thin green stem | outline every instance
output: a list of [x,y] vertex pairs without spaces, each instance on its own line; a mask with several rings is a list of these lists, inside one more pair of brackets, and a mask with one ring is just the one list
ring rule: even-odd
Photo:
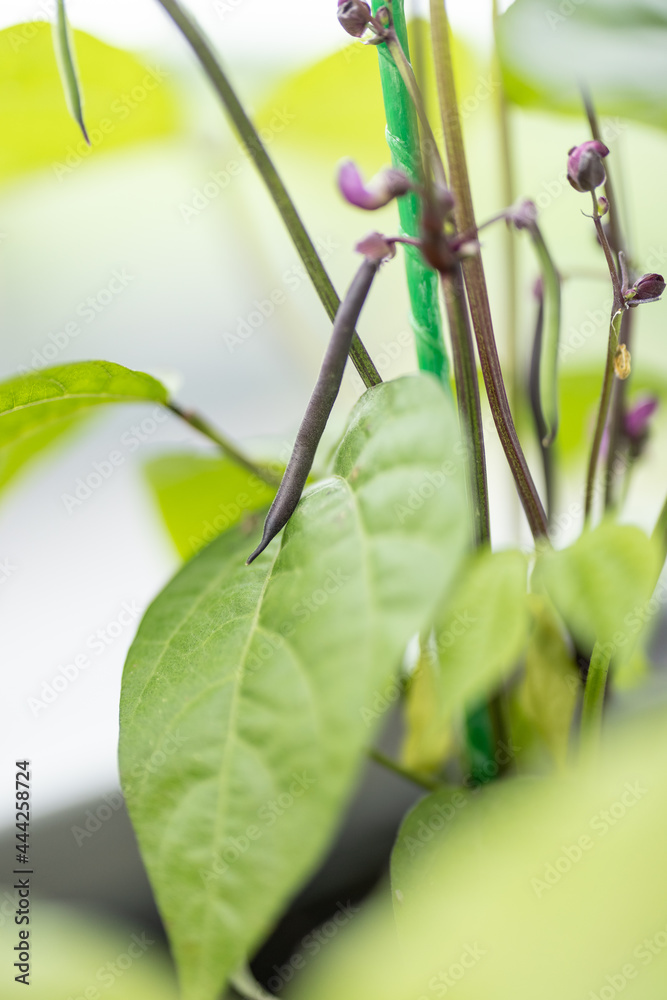
[[467,446],[466,456],[469,485],[473,515],[474,538],[476,547],[490,542],[489,505],[485,453],[480,397],[472,334],[467,307],[461,269],[458,265],[455,271],[442,276],[443,293],[451,337],[458,410],[462,434]]
[[603,713],[605,695],[611,657],[611,645],[603,646],[596,642],[591,658],[585,687],[581,721],[581,732],[582,748],[585,753],[596,748],[599,742]]
[[661,564],[661,570],[667,556],[667,499],[666,499],[660,512],[652,535],[652,539],[660,548],[662,555]]
[[584,511],[585,523],[588,523],[591,515],[595,491],[595,484],[599,454],[609,409],[609,405],[614,377],[614,361],[619,342],[619,334],[623,312],[619,310],[612,313],[610,324],[607,352],[601,393],[592,446],[590,454],[587,472]]
[[539,299],[539,303],[532,349],[529,379],[529,397],[535,426],[542,458],[545,494],[545,507],[549,524],[551,525],[554,509],[555,483],[555,471],[553,457],[553,446],[544,444],[546,436],[546,429],[543,416],[540,389],[540,370],[542,355],[542,348],[544,321],[544,298],[542,294]]
[[[485,386],[495,424],[513,476],[529,524],[535,539],[547,538],[547,519],[519,441],[509,405],[496,345],[483,265],[480,255],[475,255],[464,261],[463,270]],[[455,87],[447,12],[442,0],[430,0],[431,19],[434,56],[451,185],[456,201],[456,221],[459,232],[476,232],[476,224]]]
[[[178,27],[194,52],[220,99],[241,140],[245,145],[277,208],[330,320],[334,320],[340,300],[297,211],[284,185],[256,130],[246,113],[230,83],[209,41],[192,16],[183,8],[178,0],[157,0]],[[367,388],[382,381],[366,350],[356,334],[349,354]]]
[[561,282],[559,274],[548,249],[539,226],[535,223],[529,230],[540,265],[544,289],[545,315],[540,357],[539,376],[539,389],[540,403],[544,424],[544,438],[543,443],[546,448],[552,444],[556,436],[558,427],[558,354],[560,338],[561,312]]
[[254,462],[238,449],[234,444],[211,425],[204,418],[193,411],[183,409],[174,402],[167,404],[169,409],[176,415],[212,441],[221,448],[230,459],[264,482],[271,486],[277,487],[281,481],[281,476],[275,473],[265,466]]
[[[438,293],[438,275],[426,264],[418,248],[407,246],[404,255],[411,312],[410,320],[415,336],[416,351],[420,370],[433,372],[449,390],[450,367],[445,349]],[[418,117],[414,104],[388,47],[383,43],[377,47],[387,126],[386,136],[393,164],[417,182],[421,181],[421,148]],[[401,229],[406,236],[418,239],[420,235],[420,208],[418,196],[413,193],[399,199],[398,206]],[[391,11],[394,31],[407,60],[410,58],[403,0],[393,0]],[[373,0],[374,13],[387,4],[382,0]]]
[[[505,284],[507,299],[507,337],[505,377],[510,402],[514,413],[519,411],[521,396],[521,383],[518,377],[518,356],[517,345],[518,323],[518,268],[516,234],[511,227],[507,227],[505,233],[505,252],[506,278]],[[496,107],[500,145],[500,178],[503,203],[509,206],[515,203],[516,195],[514,158],[510,132],[509,109],[501,72],[497,46],[497,31],[499,12],[497,0],[492,0],[492,15],[495,45],[492,66],[492,74],[498,78],[498,86],[496,92]]]
[[429,791],[435,791],[442,787],[441,783],[424,775],[422,775],[405,768],[397,762],[380,751],[372,749],[369,752],[369,756],[374,762],[420,787]]

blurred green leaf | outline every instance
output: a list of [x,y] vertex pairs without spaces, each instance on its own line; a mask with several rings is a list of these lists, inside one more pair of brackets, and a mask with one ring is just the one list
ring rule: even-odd
[[189,562],[150,607],[128,656],[122,685],[120,763],[128,807],[178,965],[185,1000],[215,1000],[228,976],[247,958],[326,849],[376,726],[368,724],[366,713],[389,683],[410,637],[427,623],[455,574],[468,543],[467,516],[456,417],[452,404],[434,378],[421,376],[385,383],[363,394],[334,460],[333,476],[308,489],[283,534],[280,548],[275,542],[248,568],[244,562],[258,539],[231,528]]
[[[257,118],[258,127],[265,130],[277,144],[301,147],[331,162],[331,183],[333,188],[336,159],[353,157],[369,170],[375,170],[390,159],[385,137],[386,123],[376,53],[372,47],[355,42],[285,80],[268,96]],[[462,102],[473,100],[478,104],[497,89],[489,76],[485,75],[470,49],[461,40],[455,39],[455,62],[459,92]],[[413,52],[424,53],[419,79],[425,79],[426,102],[433,110],[438,108],[430,46],[427,35],[420,45],[415,45],[415,31],[424,28],[424,22],[408,26]],[[434,132],[440,138],[441,130],[436,119]]]
[[527,641],[529,622],[527,604],[527,560],[518,550],[495,553],[484,551],[470,557],[436,625],[436,644],[440,661],[438,692],[438,706],[443,724],[478,702],[498,685],[505,675],[515,667]]
[[547,602],[537,595],[531,595],[530,602],[533,618],[532,629],[526,653],[525,675],[518,693],[519,702],[524,714],[538,731],[557,765],[564,766],[567,759],[571,723],[578,696],[582,689],[582,684],[561,630]]
[[638,120],[663,128],[667,126],[667,106],[663,98],[667,87],[667,0],[567,0],[561,4],[548,0],[515,0],[499,22],[499,50],[508,95],[516,104],[572,113],[582,113],[580,82],[590,87],[598,112]]
[[68,431],[81,415],[92,407],[110,403],[167,402],[167,390],[151,376],[108,362],[92,361],[70,364],[21,375],[0,384],[0,487],[4,486],[30,459]]
[[440,665],[435,651],[424,640],[419,658],[409,682],[405,699],[405,733],[401,753],[401,762],[405,767],[418,773],[427,774],[437,771],[444,761],[451,744],[450,726],[444,721],[439,705],[439,679]]
[[248,514],[261,510],[271,503],[276,491],[227,458],[180,453],[161,456],[148,462],[145,467],[146,476],[155,495],[167,529],[181,557],[187,559],[220,534],[247,518]]
[[421,799],[403,820],[391,855],[391,885],[394,908],[399,919],[406,903],[420,886],[429,878],[431,866],[439,857],[444,840],[450,833],[454,824],[470,802],[470,793],[464,789],[445,786]]
[[76,59],[71,31],[66,12],[64,0],[57,0],[56,19],[53,32],[55,54],[68,108],[73,119],[79,126],[85,140],[89,145],[89,139],[83,117],[83,102],[76,65]]
[[111,46],[83,32],[75,31],[73,37],[79,70],[86,90],[86,114],[91,147],[87,145],[64,103],[49,23],[36,22],[16,25],[0,32],[0,131],[4,138],[0,150],[0,181],[34,169],[50,167],[58,179],[65,179],[88,159],[105,152],[173,134],[179,124],[177,104],[169,73],[161,66],[144,64],[132,54]]
[[587,531],[571,546],[560,551],[545,551],[540,555],[534,576],[534,587],[544,586],[564,622],[582,650],[590,651],[597,640],[603,644],[611,643],[615,654],[622,658],[631,651],[647,620],[651,620],[649,602],[658,578],[660,566],[658,550],[644,532],[637,528],[606,521],[591,531]]
[[[33,900],[33,931],[30,942],[35,951],[39,948],[39,962],[33,958],[28,994],[32,1000],[52,1000],[56,997],[115,1000],[178,1000],[177,983],[166,950],[152,928],[120,924],[82,909]],[[24,984],[11,982],[3,984],[0,994],[4,1000],[25,994]],[[17,943],[20,928],[15,926],[12,919],[11,929],[5,926],[5,939],[9,950]],[[3,900],[8,901],[15,890],[0,887]]]
[[624,992],[634,1000],[653,1000],[664,992],[667,921],[665,914],[664,831],[667,820],[667,718],[663,711],[626,728],[610,730],[598,767],[573,773],[565,780],[495,782],[459,814],[430,868],[430,876],[408,903],[400,921],[400,948],[388,894],[355,919],[354,932],[341,934],[305,972],[292,994],[295,1000],[348,1000],[430,998],[451,993],[461,1000],[562,1000],[573,997],[608,1000]]

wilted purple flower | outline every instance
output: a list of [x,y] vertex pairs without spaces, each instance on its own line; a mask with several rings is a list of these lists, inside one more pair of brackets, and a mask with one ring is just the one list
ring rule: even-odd
[[647,397],[647,398],[635,404],[626,414],[624,420],[624,431],[627,437],[633,442],[638,442],[643,440],[647,436],[651,418],[659,406],[659,400],[655,397]]
[[385,206],[396,197],[404,195],[411,190],[413,185],[409,179],[402,171],[391,168],[383,170],[365,184],[355,163],[351,159],[343,162],[339,170],[338,181],[340,190],[346,200],[352,205],[367,210],[375,210]]
[[531,228],[536,222],[538,215],[537,207],[533,201],[529,199],[524,199],[516,204],[507,211],[506,218],[508,222],[515,226],[516,230],[522,230]]
[[338,8],[337,12],[338,20],[347,33],[355,37],[361,37],[364,33],[371,19],[371,10],[368,4],[362,0],[338,0]]
[[576,147],[572,147],[568,153],[567,176],[569,183],[579,192],[593,191],[605,181],[606,175],[603,160],[609,153],[609,149],[599,140],[589,140]]
[[650,273],[644,275],[635,282],[625,294],[626,300],[630,306],[635,306],[641,303],[658,301],[665,290],[666,284],[662,275],[655,273]]
[[385,260],[393,258],[396,253],[396,247],[394,242],[390,242],[386,237],[377,232],[372,232],[357,244],[355,248],[359,253],[373,260]]

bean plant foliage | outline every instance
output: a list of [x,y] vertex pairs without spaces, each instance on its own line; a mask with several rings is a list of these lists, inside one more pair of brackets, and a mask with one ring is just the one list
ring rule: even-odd
[[[641,323],[647,308],[660,309],[664,278],[637,265],[645,253],[630,247],[619,206],[615,154],[603,141],[598,110],[665,127],[659,40],[667,22],[665,0],[551,6],[540,0],[517,0],[502,17],[493,2],[496,53],[503,79],[496,108],[504,201],[487,221],[475,215],[457,92],[462,79],[444,2],[434,0],[413,33],[427,66],[413,66],[402,0],[332,0],[332,13],[356,47],[300,76],[327,90],[330,73],[372,59],[374,115],[382,104],[391,163],[368,180],[352,158],[338,164],[338,194],[362,219],[373,213],[389,231],[359,229],[356,276],[340,298],[289,192],[209,40],[180,0],[157,0],[200,65],[275,205],[332,327],[322,365],[288,462],[245,450],[151,375],[109,361],[87,360],[19,374],[0,384],[0,487],[102,406],[158,406],[208,439],[211,452],[164,454],[145,463],[146,479],[183,566],[148,608],[126,659],[120,701],[120,773],[127,807],[173,955],[183,1000],[266,996],[248,965],[330,849],[369,757],[422,792],[397,832],[389,876],[365,910],[295,985],[295,997],[401,1000],[447,995],[475,998],[612,998],[633,979],[632,996],[651,999],[664,993],[664,831],[667,763],[664,687],[649,664],[650,627],[665,604],[660,578],[667,550],[667,503],[650,526],[627,504],[634,475],[646,461],[658,398],[634,391],[665,379],[642,368]],[[561,371],[562,314],[568,286],[531,193],[517,190],[510,147],[512,103],[571,114],[572,142],[553,169],[565,168],[569,185],[562,212],[583,210],[608,295],[608,320],[595,343],[597,374]],[[141,65],[70,29],[66,0],[58,0],[53,27],[54,60],[38,82],[58,95],[85,147],[119,79]],[[384,381],[356,327],[381,269],[405,278],[419,371]],[[498,545],[492,511],[503,513],[487,477],[487,443],[497,433],[523,521],[514,543]],[[504,226],[507,344],[496,339],[497,309],[487,290],[483,231],[492,224]],[[349,357],[365,386],[329,452],[322,443]],[[521,313],[516,306],[525,260],[516,253],[519,239],[529,244],[532,292]],[[148,137],[169,133],[175,122],[166,88]],[[389,754],[377,748],[389,715],[401,731]],[[638,61],[650,28],[646,70],[640,74],[627,52]],[[527,315],[531,324],[528,349],[515,332]],[[331,144],[337,150],[346,135],[340,114]],[[15,158],[39,167],[41,156],[24,149]],[[350,142],[365,140],[356,109]],[[569,69],[559,54],[563,44],[577,56]],[[580,495],[563,520],[564,493]],[[102,88],[94,52],[109,70]],[[568,463],[558,449],[565,432]]]

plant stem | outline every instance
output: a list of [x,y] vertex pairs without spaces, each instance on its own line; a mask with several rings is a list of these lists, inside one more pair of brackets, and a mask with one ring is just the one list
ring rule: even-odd
[[[507,312],[507,360],[505,377],[509,398],[514,413],[519,412],[521,397],[521,383],[518,377],[517,338],[518,326],[518,272],[516,234],[508,225],[505,232],[505,245]],[[494,36],[494,51],[492,63],[492,74],[498,76],[498,86],[496,100],[500,146],[500,158],[502,202],[508,206],[514,204],[516,198],[514,160],[510,132],[509,110],[498,56],[497,41],[497,31],[499,12],[497,0],[492,0],[492,16]]]
[[[340,300],[296,209],[280,177],[257,132],[242,106],[225,73],[209,41],[192,16],[183,8],[178,0],[157,0],[178,27],[190,45],[218,95],[241,140],[252,158],[278,210],[328,316],[332,322],[339,307]],[[353,363],[367,388],[382,381],[360,338],[355,334],[350,352]]]
[[554,474],[553,451],[552,445],[545,445],[546,431],[542,409],[540,390],[540,370],[542,350],[544,319],[544,298],[541,294],[539,301],[538,311],[531,355],[531,360],[529,380],[529,397],[535,426],[542,458],[545,493],[545,506],[549,525],[553,516],[554,504]]
[[[433,373],[449,388],[450,367],[444,344],[438,294],[438,276],[425,262],[417,248],[405,247],[405,264],[411,309],[410,321],[414,333],[419,369]],[[417,112],[400,73],[386,44],[380,44],[378,48],[380,74],[387,122],[386,136],[394,166],[402,170],[415,181],[421,181],[421,148]],[[397,201],[402,232],[409,237],[419,238],[419,199],[413,192]],[[394,30],[404,55],[409,59],[409,52],[403,0],[393,0],[391,7]],[[373,0],[373,12],[386,5],[382,0]]]
[[591,657],[584,694],[581,723],[582,746],[585,751],[597,747],[601,730],[605,695],[611,657],[611,649],[596,643]]
[[183,409],[174,402],[167,403],[167,407],[176,415],[219,446],[231,460],[270,486],[279,486],[282,477],[274,473],[265,466],[254,462],[245,455],[228,439],[213,427],[202,417],[193,411]]
[[584,510],[585,523],[588,523],[591,514],[595,488],[595,481],[601,443],[608,415],[614,372],[614,356],[619,344],[619,338],[625,305],[619,275],[608,240],[600,219],[596,194],[591,192],[593,204],[593,219],[600,242],[604,252],[612,284],[613,300],[606,360],[600,401],[587,474]]
[[545,317],[539,369],[539,395],[544,427],[544,446],[550,446],[555,439],[558,427],[558,353],[560,337],[561,311],[561,284],[560,277],[545,242],[539,227],[536,223],[529,229],[540,265],[544,289]]
[[661,569],[667,557],[667,499],[666,499],[660,512],[652,535],[652,539],[660,548],[662,554],[661,565]]
[[[535,539],[547,538],[547,519],[520,444],[510,409],[496,346],[483,265],[480,254],[464,261],[463,270],[485,386],[495,424],[512,473],[529,524]],[[430,0],[432,33],[436,74],[440,96],[442,120],[452,189],[456,200],[456,221],[459,232],[477,232],[455,86],[447,15],[443,0]]]
[[451,337],[457,400],[461,429],[466,445],[466,457],[473,518],[474,539],[476,547],[490,542],[489,506],[485,454],[481,408],[473,342],[461,270],[458,264],[454,272],[442,276],[442,284]]
[[398,775],[420,787],[429,791],[435,791],[442,787],[441,783],[405,768],[396,761],[377,750],[371,749],[368,753],[371,760]]

